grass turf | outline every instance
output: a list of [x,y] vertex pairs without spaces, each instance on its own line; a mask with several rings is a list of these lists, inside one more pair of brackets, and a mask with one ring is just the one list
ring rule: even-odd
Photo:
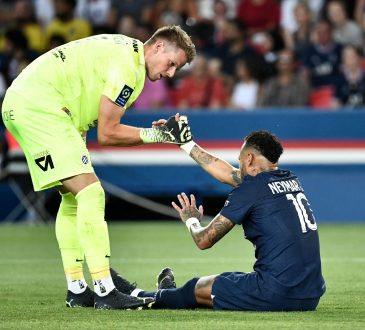
[[[327,286],[327,292],[323,297],[316,312],[265,313],[249,312],[217,312],[201,309],[193,311],[150,310],[146,311],[98,311],[91,308],[71,309],[64,307],[66,288],[61,262],[54,233],[54,225],[32,227],[21,225],[0,225],[0,329],[7,329],[229,329],[365,329],[365,225],[326,225],[319,225],[323,271]],[[242,229],[237,227],[212,249],[203,252],[196,248],[185,227],[179,222],[134,222],[134,223],[109,224],[112,250],[111,265],[123,274],[127,279],[138,282],[140,287],[150,290],[155,288],[156,275],[163,266],[169,265],[174,268],[177,284],[181,285],[191,278],[228,271],[251,271],[253,262],[253,250],[250,244],[242,238]],[[91,285],[90,277],[86,278]]]

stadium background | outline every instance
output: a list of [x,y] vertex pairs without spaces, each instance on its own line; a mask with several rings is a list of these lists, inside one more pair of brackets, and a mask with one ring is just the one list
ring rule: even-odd
[[[188,115],[195,140],[207,149],[236,165],[242,137],[254,129],[269,129],[282,138],[285,148],[280,167],[291,169],[299,175],[319,224],[323,272],[328,289],[315,313],[214,313],[210,310],[180,311],[109,311],[97,313],[92,309],[71,310],[64,308],[65,284],[61,261],[54,233],[54,218],[59,202],[59,195],[50,189],[44,194],[32,195],[26,167],[16,146],[7,156],[14,156],[11,168],[0,168],[0,295],[1,299],[0,328],[9,329],[198,329],[365,329],[364,235],[365,209],[363,188],[365,180],[365,99],[364,58],[365,0],[343,1],[330,16],[328,8],[337,0],[54,0],[0,0],[0,104],[6,88],[22,69],[37,56],[52,47],[64,42],[94,34],[108,32],[126,34],[144,41],[158,27],[165,24],[179,24],[191,34],[197,46],[199,55],[206,55],[209,60],[215,50],[240,49],[239,55],[223,61],[223,68],[213,60],[210,67],[185,68],[173,81],[156,84],[129,110],[122,121],[137,126],[149,126],[152,120],[167,117],[177,112]],[[220,209],[230,188],[213,180],[184,153],[172,145],[145,146],[133,148],[99,148],[96,143],[95,129],[87,137],[96,171],[107,193],[106,218],[109,222],[113,266],[142,287],[151,290],[155,289],[156,275],[164,265],[174,268],[177,285],[181,285],[194,276],[202,276],[230,270],[250,271],[254,262],[253,249],[247,240],[242,240],[242,228],[237,228],[211,250],[199,251],[192,242],[188,233],[169,206],[171,201],[182,191],[195,193],[209,215],[214,216]],[[300,6],[305,39],[314,32],[317,22],[329,18],[334,37],[345,47],[356,43],[362,50],[357,67],[362,78],[357,86],[361,93],[352,98],[350,104],[335,98],[333,88],[321,88],[309,82],[309,90],[288,87],[290,99],[281,98],[278,90],[267,104],[254,104],[252,96],[238,98],[244,105],[237,106],[222,92],[227,86],[230,93],[237,82],[237,71],[233,63],[247,56],[247,46],[252,46],[258,65],[249,61],[249,86],[264,87],[270,75],[274,78],[281,76],[275,70],[282,49],[297,50],[293,41],[299,25],[293,11]],[[201,72],[205,79],[212,73],[220,85],[216,92],[200,93],[202,104],[180,105],[194,97],[197,87],[179,90],[185,77],[189,78],[191,72]],[[64,22],[55,20],[54,3],[76,7]],[[260,2],[266,7],[246,16],[247,10],[236,12],[237,5],[248,5]],[[360,29],[361,33],[342,38],[337,29],[344,23],[340,15],[353,32]],[[302,64],[298,55],[292,69],[294,74],[301,74]],[[6,153],[4,140],[0,144],[2,155]],[[341,59],[338,64],[342,72],[346,67]],[[4,139],[2,122],[0,120],[0,135]],[[38,215],[34,210],[35,204],[42,210]],[[334,84],[334,78],[326,81]]]
[[[365,111],[348,111],[336,112],[289,109],[285,110],[275,109],[271,111],[261,111],[246,113],[218,112],[200,111],[192,113],[180,109],[181,113],[188,114],[192,130],[196,141],[213,153],[236,165],[243,136],[252,130],[265,129],[272,131],[282,139],[286,149],[281,161],[281,167],[293,170],[300,178],[319,223],[331,221],[365,222],[365,206],[363,202],[363,185],[365,181]],[[207,214],[214,215],[218,212],[231,188],[218,182],[208,175],[177,147],[173,145],[144,146],[133,148],[98,148],[95,131],[91,131],[88,138],[91,155],[97,173],[106,186],[107,194],[107,220],[156,219],[172,218],[166,209],[179,192],[195,193],[199,202],[203,202]],[[1,207],[0,218],[4,220],[19,202],[14,192],[5,181],[0,184]],[[173,112],[129,113],[125,116],[125,123],[138,126],[149,126],[153,119],[169,116]],[[48,192],[46,206],[50,214],[54,215],[58,201],[58,194]],[[147,198],[160,204],[152,207],[140,198]],[[24,220],[25,212],[20,212],[16,218]],[[125,191],[136,195],[125,195]]]
[[[321,87],[317,81],[309,79],[302,89],[292,90],[290,98],[273,97],[267,105],[259,96],[249,104],[244,102],[254,95],[241,95],[242,104],[236,104],[232,94],[241,81],[235,63],[243,60],[246,64],[246,82],[264,91],[268,82],[281,76],[282,70],[279,65],[283,49],[295,55],[291,73],[300,76],[309,69],[307,49],[319,42],[318,24],[326,19],[330,24],[330,38],[343,47],[354,46],[360,48],[359,69],[364,77],[364,1],[302,0],[218,0],[141,0],[135,1],[101,0],[94,1],[80,0],[0,0],[0,98],[4,95],[6,88],[22,69],[37,56],[60,43],[99,33],[123,33],[144,41],[160,26],[168,24],[179,24],[192,36],[200,59],[180,72],[174,80],[145,85],[147,91],[127,113],[123,121],[138,126],[150,126],[152,120],[167,117],[178,111],[189,116],[195,140],[214,153],[237,165],[237,157],[243,136],[254,129],[269,129],[283,140],[286,150],[281,161],[281,166],[292,170],[299,175],[319,222],[365,222],[365,205],[362,201],[365,163],[365,114],[364,107],[365,79],[360,81],[356,95],[347,103],[338,97],[334,75],[329,75]],[[107,190],[106,218],[110,220],[169,219],[175,216],[169,207],[171,200],[182,191],[195,193],[209,215],[214,215],[219,211],[230,188],[213,180],[175,146],[150,146],[122,149],[110,149],[97,147],[95,130],[88,134],[88,141],[96,171]],[[59,195],[49,190],[44,194],[32,195],[25,166],[16,160],[13,166],[15,173],[3,168],[0,173],[0,222],[38,221],[41,216],[53,220],[59,203]],[[198,92],[198,84],[191,88],[196,71],[201,73],[199,79],[215,82],[208,84],[208,90]],[[344,60],[339,58],[332,68],[344,72],[347,68]],[[34,202],[47,211],[38,215],[31,206]],[[344,39],[341,26],[349,27],[350,35]],[[4,128],[0,124],[0,133],[3,138]],[[7,151],[2,142],[2,156]],[[317,70],[327,75],[329,67],[325,70]],[[282,104],[274,106],[278,98]]]

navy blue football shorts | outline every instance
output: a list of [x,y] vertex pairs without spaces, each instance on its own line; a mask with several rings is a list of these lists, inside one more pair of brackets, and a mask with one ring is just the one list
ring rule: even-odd
[[247,273],[235,272],[226,272],[217,276],[213,285],[212,289],[213,309],[218,310],[256,311],[304,311],[315,310],[319,302],[319,298],[311,299],[289,299],[278,295],[262,288],[259,284],[259,280],[256,272]]

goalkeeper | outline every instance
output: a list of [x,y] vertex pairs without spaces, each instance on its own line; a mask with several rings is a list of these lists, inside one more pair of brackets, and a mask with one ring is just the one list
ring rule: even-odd
[[[146,77],[152,81],[173,77],[178,69],[195,57],[195,47],[188,35],[178,25],[159,28],[146,43],[121,35],[97,35],[65,44],[49,51],[30,64],[18,77],[8,89],[2,107],[2,116],[5,126],[17,140],[25,153],[35,192],[55,186],[63,196],[56,219],[56,233],[68,286],[66,303],[68,307],[91,306],[100,309],[120,309],[139,308],[151,304],[152,298],[136,298],[120,293],[115,287],[111,278],[109,267],[110,249],[107,225],[104,219],[105,198],[104,191],[94,172],[85,142],[87,130],[97,125],[98,143],[105,146],[132,146],[150,143],[181,143],[189,141],[189,132],[185,128],[185,135],[178,134],[183,128],[178,114],[162,125],[157,125],[151,128],[139,128],[120,124],[126,110],[140,94]],[[83,272],[83,261],[86,260],[93,281],[95,294],[87,285]]]

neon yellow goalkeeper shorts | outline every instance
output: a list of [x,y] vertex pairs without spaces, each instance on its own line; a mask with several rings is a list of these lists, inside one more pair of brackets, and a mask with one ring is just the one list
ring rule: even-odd
[[61,185],[61,180],[80,174],[94,172],[91,162],[89,153],[84,140],[80,133],[73,125],[72,121],[67,112],[62,110],[62,99],[58,100],[57,95],[53,98],[48,98],[48,105],[37,106],[35,102],[29,102],[23,99],[20,94],[8,91],[5,97],[2,108],[2,115],[5,126],[14,137],[20,145],[25,154],[30,172],[35,192],[41,190],[56,186]]

